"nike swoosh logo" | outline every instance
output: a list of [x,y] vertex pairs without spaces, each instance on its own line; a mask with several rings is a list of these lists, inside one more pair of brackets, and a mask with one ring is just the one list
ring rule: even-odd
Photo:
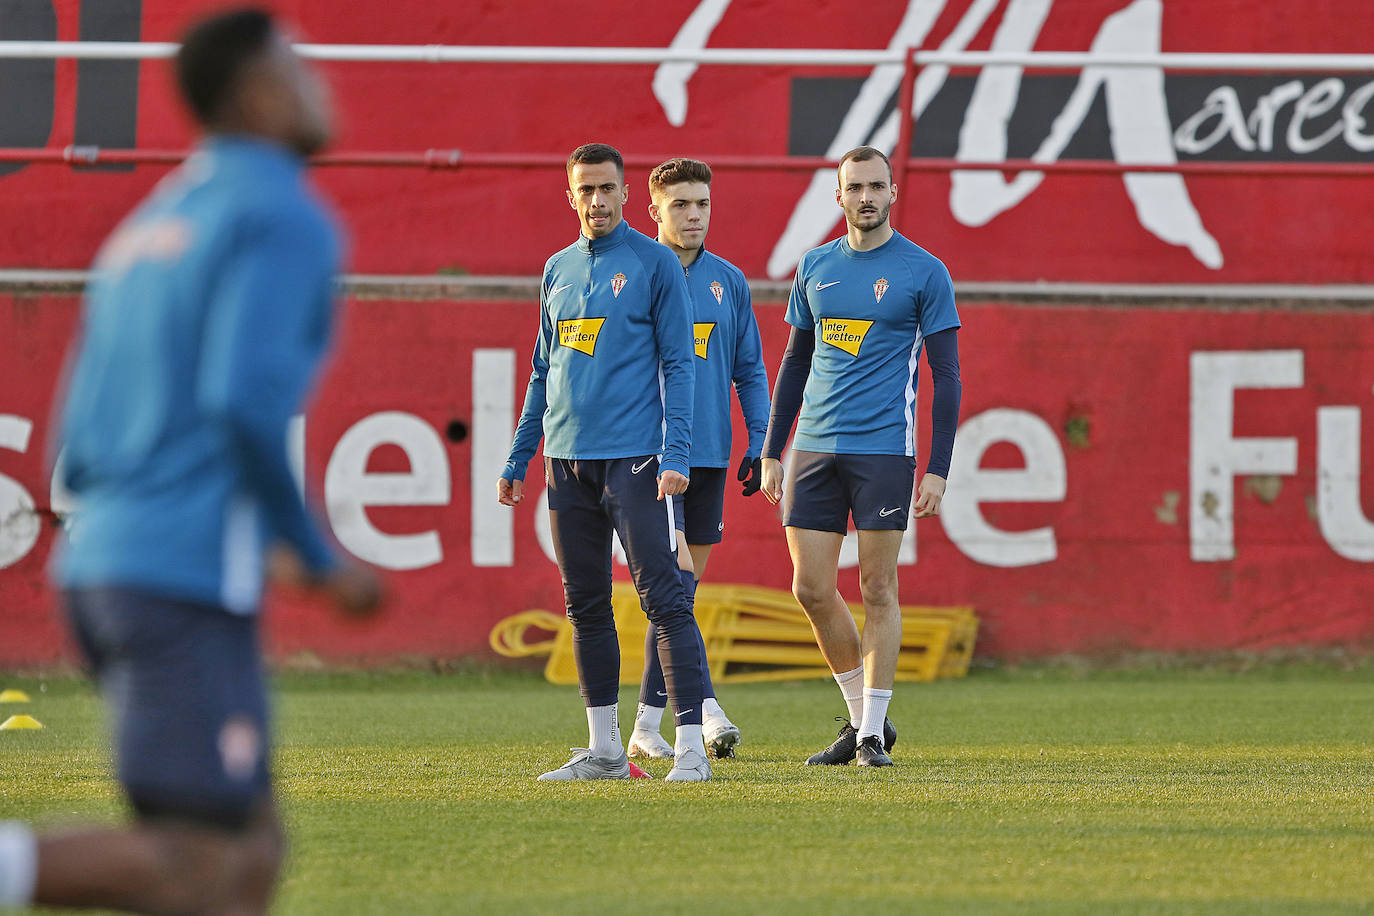
[[632,465],[631,469],[633,474],[638,474],[654,459],[652,459],[647,459],[639,465]]
[[819,284],[816,286],[816,290],[819,291],[837,284],[842,281],[832,281],[832,282],[823,284]]
[[549,296],[557,295],[557,294],[570,288],[573,284],[569,283],[558,287],[552,290],[549,294]]
[[901,506],[889,509],[882,509],[879,513],[880,517],[886,517],[892,514],[901,510]]
[[657,691],[657,696],[666,698],[669,695],[664,691]]

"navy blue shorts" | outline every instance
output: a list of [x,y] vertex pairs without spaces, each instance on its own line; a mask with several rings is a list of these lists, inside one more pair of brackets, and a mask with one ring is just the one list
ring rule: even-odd
[[64,597],[76,638],[113,712],[118,778],[139,818],[188,821],[230,831],[243,830],[259,805],[270,797],[268,710],[255,616],[239,616],[216,607],[179,601],[127,588],[98,587],[69,590]]
[[674,497],[675,509],[675,523],[678,530],[683,530],[688,545],[713,545],[721,542],[723,535],[723,510],[725,490],[727,483],[727,469],[711,467],[691,467],[690,472],[690,482],[686,493]]
[[913,491],[916,460],[912,456],[888,455],[832,454],[793,450],[790,470],[783,501],[783,526],[846,533],[851,514],[857,530],[903,530],[907,528]]

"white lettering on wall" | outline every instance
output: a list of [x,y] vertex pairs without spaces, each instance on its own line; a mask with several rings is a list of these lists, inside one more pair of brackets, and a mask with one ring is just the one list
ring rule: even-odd
[[[804,253],[824,240],[840,215],[833,196],[837,181],[834,169],[824,168],[816,171],[794,210],[768,261],[767,272],[771,278],[785,277],[793,271]],[[878,128],[885,108],[901,81],[903,66],[895,64],[883,64],[875,67],[864,83],[826,151],[828,157],[837,158],[850,149],[865,144]],[[888,45],[889,51],[922,46],[945,6],[945,0],[912,0]],[[919,87],[912,107],[919,114],[944,81],[944,70],[931,68],[934,79]],[[895,144],[895,132],[887,130],[891,137],[886,146],[871,144],[889,154]],[[976,10],[970,10],[965,16],[976,16]],[[1014,6],[1023,0],[1012,0]]]
[[[1196,154],[1207,151],[1224,137],[1229,136],[1240,149],[1251,151],[1256,148],[1256,142],[1250,135],[1242,105],[1235,89],[1230,86],[1221,86],[1211,92],[1205,101],[1203,107],[1182,123],[1174,133],[1174,144],[1179,151],[1190,154]],[[1205,124],[1214,118],[1216,122],[1210,133],[1204,136],[1197,135]],[[1272,114],[1270,114],[1269,129],[1272,135]]]
[[[1301,96],[1304,88],[1300,80],[1292,80],[1278,86],[1259,99],[1247,123],[1249,130],[1254,133],[1256,144],[1261,151],[1270,152],[1274,147],[1274,132],[1277,115],[1283,106]],[[1210,146],[1205,146],[1197,151],[1204,152]]]
[[[403,535],[386,534],[375,527],[367,517],[367,506],[447,506],[451,497],[450,467],[442,440],[431,426],[410,413],[392,411],[373,414],[356,423],[343,435],[332,454],[326,470],[324,488],[327,513],[334,532],[341,544],[361,559],[387,569],[406,570],[423,568],[442,562],[443,552],[438,534],[435,530]],[[382,444],[395,444],[406,453],[410,466],[409,473],[375,473],[365,470],[372,451]]]
[[1374,524],[1362,512],[1360,494],[1360,438],[1361,412],[1358,407],[1320,407],[1317,412],[1318,443],[1317,448],[1317,511],[1319,527],[1323,537],[1335,552],[1346,559],[1362,562],[1374,562]]
[[1234,394],[1237,389],[1273,389],[1302,387],[1303,381],[1303,352],[1296,350],[1240,352],[1193,352],[1190,359],[1190,425],[1190,524],[1191,558],[1198,561],[1234,560],[1234,477],[1240,474],[1294,475],[1297,469],[1297,446],[1294,438],[1235,438],[1233,434]]
[[1202,107],[1183,121],[1174,133],[1174,144],[1180,152],[1192,155],[1204,154],[1228,138],[1241,150],[1271,152],[1275,149],[1276,122],[1284,106],[1294,102],[1290,119],[1283,137],[1284,151],[1296,156],[1311,155],[1341,138],[1354,150],[1364,153],[1374,149],[1374,136],[1363,132],[1367,125],[1363,112],[1374,95],[1374,80],[1354,90],[1345,101],[1335,121],[1311,137],[1306,134],[1311,124],[1334,110],[1345,95],[1346,85],[1342,80],[1332,77],[1318,81],[1308,89],[1300,79],[1282,83],[1258,99],[1253,110],[1246,118],[1236,89],[1229,85],[1220,86],[1209,94]]
[[[1126,164],[1171,164],[1177,161],[1164,90],[1164,75],[1158,68],[1101,67],[1085,67],[1073,94],[1032,159],[1044,162],[1056,161],[1084,121],[1100,89],[1105,91],[1111,143],[1116,160]],[[1203,264],[1216,270],[1224,263],[1220,247],[1203,225],[1181,175],[1127,172],[1122,179],[1141,225],[1167,243],[1185,246]],[[957,157],[966,161],[999,161],[1005,157],[1007,125],[1019,94],[1022,67],[996,66],[981,69],[961,131]],[[835,175],[831,169],[817,170],[769,258],[767,273],[779,278],[791,274],[803,253],[826,238],[839,215],[834,204]],[[889,153],[896,147],[898,112],[879,125],[883,110],[901,78],[901,67],[884,64],[873,69],[826,152],[832,158],[864,142]],[[997,172],[954,172],[950,200],[951,213],[965,225],[980,226],[1019,203],[1043,181],[1043,172],[1025,172],[1006,182]],[[1160,50],[1162,7],[1160,0],[1138,0],[1106,19],[1090,49],[1103,54],[1123,52],[1154,53]],[[1053,0],[1010,0],[992,42],[992,51],[1027,51],[1033,49]],[[889,47],[920,46],[945,4],[913,0]],[[974,2],[940,50],[962,50],[981,29],[997,3]],[[918,117],[946,80],[947,68],[927,66],[917,78],[912,112]]]
[[507,567],[514,565],[514,514],[495,500],[496,483],[504,467],[512,441],[515,424],[515,351],[511,349],[476,349],[473,353],[472,375],[471,480],[472,493],[470,541],[473,565],[479,567]]
[[[979,506],[986,502],[1057,502],[1066,499],[1067,475],[1064,452],[1052,428],[1039,416],[1019,409],[991,409],[961,422],[951,461],[949,484],[940,509],[946,533],[966,556],[983,564],[1000,567],[1018,567],[1051,562],[1058,556],[1054,529],[1049,526],[1022,532],[1006,532],[988,523]],[[986,450],[997,442],[1010,442],[1022,452],[1026,466],[1018,469],[984,469],[979,467]]]
[[1371,81],[1352,93],[1343,108],[1342,112],[1344,139],[1352,149],[1362,152],[1374,151],[1374,135],[1362,132],[1368,124],[1364,116],[1364,111],[1374,94],[1374,81]]
[[[1163,72],[1159,68],[1085,67],[1072,94],[1032,159],[1041,162],[1056,162],[1086,118],[1100,90],[1105,92],[1110,142],[1116,161],[1125,164],[1169,165],[1177,162],[1165,96]],[[1124,173],[1123,182],[1141,225],[1166,243],[1185,246],[1203,265],[1217,270],[1224,264],[1220,247],[1204,226],[1180,174]],[[1020,69],[993,67],[982,70],[977,83],[1011,82],[1011,86],[979,96],[977,87],[969,108],[956,157],[968,161],[996,161],[1005,157],[1007,124],[1019,89]],[[1020,202],[1043,181],[1044,172],[1022,172],[1008,182],[996,171],[955,171],[951,179],[951,213],[966,225],[979,226]],[[1159,53],[1163,5],[1157,0],[1136,0],[1126,8],[1106,18],[1091,46],[1092,53]],[[1030,50],[1039,32],[1038,24],[1033,34],[1009,37],[1007,50]],[[1000,51],[995,36],[993,48]]]
[[[697,64],[686,62],[665,62],[656,69],[652,84],[653,91],[671,126],[678,127],[684,124],[688,105],[687,84],[697,69]],[[675,50],[699,50],[705,48],[711,34],[728,7],[730,0],[701,0],[675,36],[669,47]]]
[[[0,473],[0,569],[14,565],[31,551],[40,534],[40,525],[34,500],[29,492],[17,481]],[[0,413],[0,448],[23,453],[27,451],[33,424],[26,418]]]

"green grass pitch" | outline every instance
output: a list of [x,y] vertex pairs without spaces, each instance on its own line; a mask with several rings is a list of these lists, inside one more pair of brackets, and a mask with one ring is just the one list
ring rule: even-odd
[[[293,845],[276,910],[282,914],[685,913],[1140,913],[1342,913],[1374,910],[1374,669],[1283,664],[1237,674],[1219,669],[1081,673],[1064,667],[981,672],[959,682],[898,686],[892,714],[901,733],[890,770],[804,768],[799,761],[831,740],[842,701],[828,681],[724,687],[720,697],[746,735],[738,760],[719,762],[711,784],[674,786],[657,779],[585,784],[537,784],[534,775],[565,762],[568,746],[586,742],[578,693],[524,673],[288,675],[278,680],[278,776]],[[0,710],[33,714],[48,727],[40,732],[0,732],[0,818],[24,818],[48,826],[119,819],[122,809],[109,775],[101,708],[91,690],[75,680],[0,679],[32,693],[34,702]],[[626,688],[621,709],[630,716],[635,694]]]

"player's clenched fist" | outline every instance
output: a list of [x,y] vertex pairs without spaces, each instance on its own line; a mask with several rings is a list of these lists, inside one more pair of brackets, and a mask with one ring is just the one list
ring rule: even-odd
[[498,482],[498,502],[503,505],[514,506],[523,500],[523,481],[500,478]]
[[938,515],[941,502],[946,486],[946,479],[931,473],[926,473],[922,478],[918,487],[917,500],[914,510],[914,517],[919,519]]
[[782,499],[784,473],[782,464],[779,460],[771,458],[763,458],[761,472],[761,491],[769,502],[776,505]]
[[658,501],[667,496],[673,496],[681,494],[687,490],[689,483],[689,478],[675,471],[665,470],[658,476]]

